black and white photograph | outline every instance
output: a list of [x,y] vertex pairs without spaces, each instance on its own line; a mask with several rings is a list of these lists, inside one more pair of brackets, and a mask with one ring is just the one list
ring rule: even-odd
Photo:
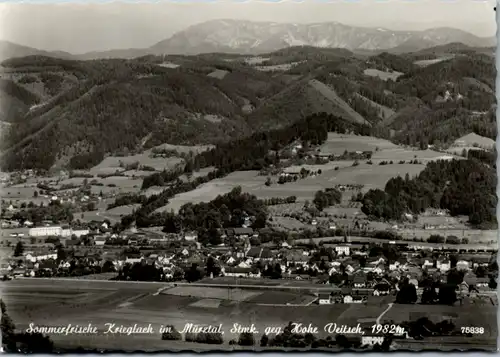
[[1,351],[9,353],[190,352],[280,352],[497,351],[498,268],[496,75],[496,1],[374,1],[220,1],[205,2],[187,1],[128,2],[0,3],[0,261]]

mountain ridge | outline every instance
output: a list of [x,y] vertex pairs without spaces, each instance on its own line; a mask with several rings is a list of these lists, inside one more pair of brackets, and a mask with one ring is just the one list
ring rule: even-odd
[[455,42],[459,42],[472,47],[490,47],[496,45],[496,37],[481,37],[462,30],[448,27],[441,27],[418,31],[410,31],[392,30],[381,27],[376,28],[346,25],[338,22],[325,22],[302,24],[225,19],[207,21],[189,26],[173,35],[146,48],[113,49],[104,51],[92,51],[81,54],[73,54],[62,51],[47,51],[20,45],[7,41],[0,41],[0,60],[31,55],[43,55],[66,59],[85,60],[108,58],[130,59],[148,55],[192,55],[212,53],[225,53],[255,55],[262,54],[293,46],[309,46],[327,48],[343,48],[353,51],[388,51],[398,53],[407,53]]

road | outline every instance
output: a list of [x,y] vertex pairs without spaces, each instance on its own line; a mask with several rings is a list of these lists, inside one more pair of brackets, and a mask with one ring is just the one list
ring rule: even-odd
[[376,320],[376,324],[379,325],[380,325],[381,318],[392,308],[393,304],[394,303],[389,303],[388,306],[388,308],[381,313]]

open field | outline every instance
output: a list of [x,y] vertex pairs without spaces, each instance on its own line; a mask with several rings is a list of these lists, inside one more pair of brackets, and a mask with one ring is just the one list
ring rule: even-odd
[[365,69],[364,72],[365,75],[373,77],[377,77],[385,81],[389,80],[390,79],[394,81],[400,76],[404,74],[403,73],[395,71],[391,72],[381,71],[377,69]]
[[261,292],[255,291],[232,289],[231,290],[219,288],[203,288],[187,286],[181,286],[168,289],[163,291],[162,294],[167,295],[184,296],[196,298],[201,298],[225,300],[238,301],[243,301],[248,300],[256,296],[261,295]]
[[[98,328],[99,333],[88,340],[88,336],[70,335],[52,336],[58,346],[88,344],[102,348],[112,348],[132,339],[125,334],[104,335],[106,322],[128,327],[136,324],[143,326],[152,325],[154,333],[133,335],[135,349],[147,348],[151,350],[192,348],[192,344],[161,342],[159,330],[160,325],[171,324],[178,330],[182,330],[186,323],[215,326],[222,324],[226,349],[229,339],[238,337],[229,331],[236,322],[246,327],[253,322],[259,332],[257,338],[263,334],[265,327],[283,328],[290,321],[317,326],[319,331],[318,337],[329,336],[322,327],[331,322],[355,327],[359,323],[363,326],[371,326],[386,309],[394,297],[369,297],[367,304],[352,304],[296,306],[269,306],[256,303],[259,298],[267,295],[266,299],[278,298],[283,301],[292,294],[270,291],[244,302],[225,300],[209,303],[210,298],[156,294],[160,288],[169,286],[164,283],[142,283],[126,282],[80,281],[73,285],[66,280],[46,279],[20,279],[0,284],[9,314],[20,330],[27,328],[31,322],[38,326],[65,326],[69,323],[82,326],[90,324]],[[456,326],[479,326],[485,328],[485,335],[466,339],[482,344],[484,348],[495,348],[497,335],[496,316],[496,306],[489,305],[485,299],[485,304],[473,304],[464,300],[464,306],[394,305],[381,318],[382,323],[392,320],[396,323],[425,316],[434,321],[447,318],[453,319]],[[436,340],[424,339],[426,346],[432,343],[437,348],[443,344],[460,343],[464,338],[450,337]],[[417,345],[416,349],[423,348],[415,341],[407,340]],[[211,348],[198,345],[199,350]]]
[[[372,164],[361,163],[356,166],[352,166],[352,161],[342,161],[330,162],[324,165],[305,165],[289,167],[285,171],[289,172],[298,171],[303,167],[315,171],[322,169],[322,174],[315,177],[309,177],[281,185],[275,183],[269,187],[265,186],[266,176],[259,176],[257,171],[246,171],[234,172],[224,178],[213,180],[192,191],[180,194],[171,199],[168,205],[158,209],[159,212],[172,209],[177,212],[183,204],[190,202],[197,203],[210,201],[218,195],[227,193],[237,186],[241,186],[244,191],[255,195],[260,198],[287,197],[294,195],[299,202],[312,199],[316,191],[336,185],[358,184],[365,185],[364,191],[373,188],[383,188],[388,180],[399,175],[404,177],[407,173],[411,176],[417,175],[424,169],[426,162],[438,159],[448,159],[452,157],[430,150],[412,150],[397,146],[386,140],[369,137],[329,133],[327,141],[320,148],[321,153],[342,155],[345,150],[352,151],[373,151]],[[415,159],[421,160],[423,164],[398,164],[403,160],[407,162]],[[382,161],[393,161],[393,164],[383,165],[377,165]],[[277,177],[271,179],[276,182]]]

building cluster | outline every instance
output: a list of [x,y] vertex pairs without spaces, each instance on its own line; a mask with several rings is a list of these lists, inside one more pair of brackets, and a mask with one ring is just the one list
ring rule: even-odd
[[[35,231],[39,238],[43,233],[51,236],[46,238],[54,243],[35,250],[28,247],[21,256],[6,260],[2,268],[2,274],[16,276],[75,276],[108,273],[120,274],[135,265],[154,268],[150,270],[142,270],[133,279],[143,280],[180,281],[186,280],[190,270],[194,267],[201,273],[195,280],[220,276],[238,279],[275,279],[304,281],[329,287],[329,294],[318,293],[317,304],[364,303],[369,296],[378,296],[398,293],[400,281],[406,281],[421,290],[427,284],[429,278],[437,282],[446,283],[448,272],[453,269],[463,271],[465,288],[488,289],[488,279],[484,272],[490,264],[493,254],[455,254],[444,249],[432,251],[411,243],[400,247],[389,243],[368,246],[360,244],[345,243],[341,244],[327,243],[319,246],[295,245],[286,242],[251,245],[252,238],[259,237],[259,232],[249,228],[235,228],[221,230],[220,235],[234,237],[236,243],[231,246],[222,245],[206,247],[199,243],[197,232],[186,232],[182,234],[171,234],[138,232],[135,228],[115,235],[106,223],[97,222],[83,229],[72,229],[65,227],[40,227],[48,229]],[[390,260],[384,255],[382,246],[397,252],[397,256]],[[140,274],[155,274],[154,278]]]

